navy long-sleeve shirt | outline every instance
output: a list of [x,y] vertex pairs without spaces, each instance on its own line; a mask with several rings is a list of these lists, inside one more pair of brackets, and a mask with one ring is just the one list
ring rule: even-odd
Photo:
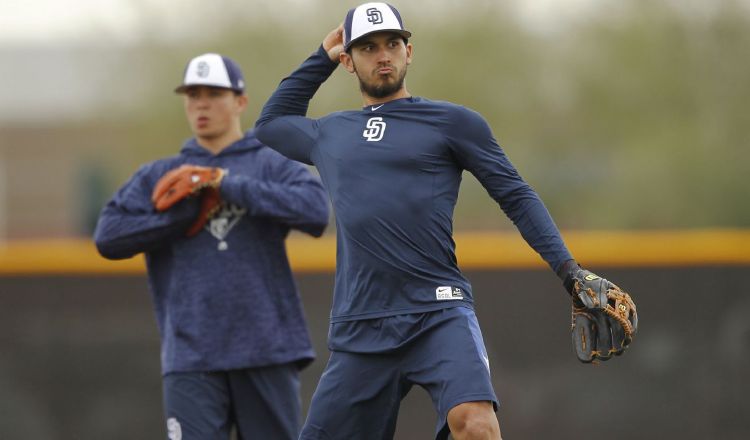
[[[95,233],[95,241],[100,254],[111,259],[127,258],[142,252],[146,254],[149,283],[162,342],[161,355],[163,372],[228,370],[295,362],[308,363],[314,356],[299,297],[288,262],[284,242],[291,227],[315,236],[321,235],[328,221],[328,201],[320,181],[302,165],[286,158],[260,143],[250,131],[244,138],[215,155],[202,147],[193,138],[187,141],[180,154],[143,165],[102,210]],[[220,193],[224,202],[221,210],[198,235],[188,239],[184,233],[199,213],[198,199],[191,196],[162,213],[156,212],[150,199],[155,183],[167,172],[183,164],[220,167],[229,171],[222,181]]]
[[471,286],[458,268],[452,236],[452,218],[463,170],[471,172],[519,229],[523,237],[555,270],[572,258],[547,210],[535,192],[519,175],[494,138],[486,121],[477,113],[459,105],[416,97],[399,99],[353,111],[337,112],[319,119],[305,118],[309,101],[336,67],[322,47],[288,77],[284,79],[264,107],[256,126],[258,137],[266,144],[293,159],[316,166],[333,203],[337,227],[337,268],[331,322],[338,322],[429,311],[473,304]]

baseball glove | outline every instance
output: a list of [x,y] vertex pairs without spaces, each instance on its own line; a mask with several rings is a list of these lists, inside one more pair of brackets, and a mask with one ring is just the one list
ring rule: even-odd
[[565,280],[565,285],[572,297],[572,340],[577,357],[581,362],[588,363],[609,360],[613,355],[620,356],[631,343],[638,327],[638,319],[636,307],[630,296],[616,285],[587,270],[578,267],[571,272]]
[[163,211],[167,210],[175,204],[189,196],[196,195],[203,189],[209,187],[214,188],[218,188],[226,172],[226,171],[220,168],[205,167],[185,164],[166,173],[157,183],[152,194],[152,201],[157,211]]
[[192,225],[188,229],[186,233],[186,237],[192,237],[200,232],[208,221],[221,209],[222,201],[218,189],[211,187],[207,187],[201,191],[200,210],[198,215]]

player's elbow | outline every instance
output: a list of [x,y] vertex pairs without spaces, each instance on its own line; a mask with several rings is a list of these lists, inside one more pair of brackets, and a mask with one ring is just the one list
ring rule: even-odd
[[131,253],[124,252],[117,246],[113,243],[108,241],[99,240],[95,240],[96,249],[101,256],[107,259],[112,260],[117,260],[126,259],[132,257]]
[[271,119],[260,119],[256,122],[255,131],[255,136],[261,143],[275,150],[283,155],[288,157],[283,148],[279,148],[283,145],[283,139],[278,137],[278,135],[270,123]]
[[325,230],[327,225],[313,224],[309,224],[302,227],[303,232],[307,233],[313,237],[318,238],[322,236]]
[[272,118],[266,118],[262,117],[256,121],[255,128],[255,134],[258,139],[264,144],[268,145],[269,141],[273,141],[272,131],[269,126],[269,122],[271,122]]
[[274,119],[273,113],[269,108],[269,103],[266,103],[262,109],[260,114],[254,125],[255,129],[256,130],[265,125],[269,122]]
[[327,201],[323,200],[322,203],[317,204],[311,211],[310,221],[306,232],[314,237],[318,237],[322,236],[329,222],[329,211]]
[[309,165],[313,164],[310,158],[310,152],[309,139],[293,135],[297,130],[286,121],[279,119],[270,119],[265,122],[260,118],[256,125],[255,134],[257,138],[260,142],[288,158]]
[[127,259],[133,256],[134,254],[125,250],[122,246],[117,243],[121,241],[107,236],[103,231],[101,227],[97,227],[94,236],[94,244],[99,254],[106,259],[115,260]]

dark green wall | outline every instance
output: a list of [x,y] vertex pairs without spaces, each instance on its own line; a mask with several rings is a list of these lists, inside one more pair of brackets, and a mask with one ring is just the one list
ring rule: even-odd
[[[581,365],[575,360],[569,341],[568,300],[557,279],[548,271],[489,271],[468,273],[474,286],[478,314],[490,356],[494,383],[502,404],[499,414],[504,436],[513,439],[633,439],[745,439],[750,433],[747,373],[750,369],[750,292],[747,286],[750,268],[601,269],[597,271],[632,292],[640,310],[641,330],[631,350],[625,356],[599,366]],[[158,337],[144,277],[13,277],[0,279],[0,440],[137,439],[165,438],[161,414]],[[306,407],[328,354],[325,343],[332,274],[299,275],[298,279],[319,358],[303,375],[303,401]],[[423,390],[414,387],[402,406],[396,438],[402,440],[427,439],[431,437],[435,416],[429,399]]]

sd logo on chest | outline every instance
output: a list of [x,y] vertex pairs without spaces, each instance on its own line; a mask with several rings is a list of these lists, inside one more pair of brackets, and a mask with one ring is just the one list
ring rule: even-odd
[[381,140],[383,138],[386,127],[386,123],[382,117],[371,117],[366,124],[366,128],[363,132],[363,137],[368,141],[376,142]]

